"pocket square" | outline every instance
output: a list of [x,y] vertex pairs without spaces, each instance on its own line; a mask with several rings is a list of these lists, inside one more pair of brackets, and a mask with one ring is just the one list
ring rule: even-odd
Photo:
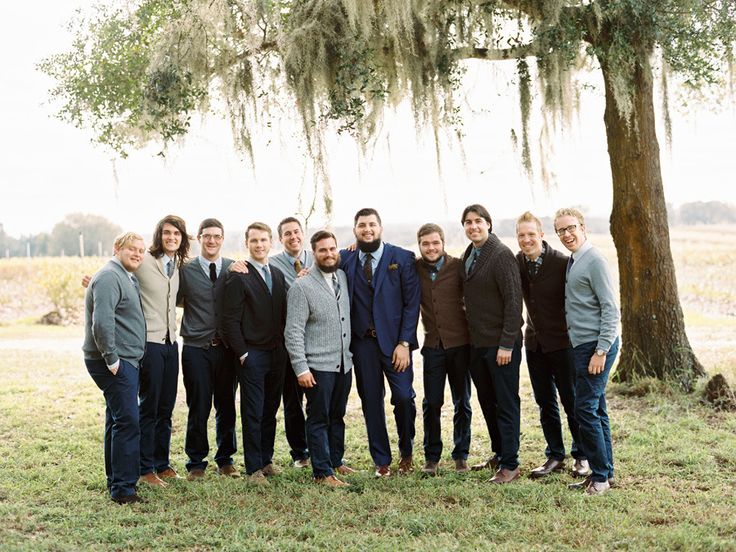
[[399,267],[400,266],[396,263],[393,263],[388,265],[388,270],[397,270]]

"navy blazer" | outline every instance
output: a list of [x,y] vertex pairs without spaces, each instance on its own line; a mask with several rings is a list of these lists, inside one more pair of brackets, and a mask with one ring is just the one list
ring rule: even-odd
[[[411,350],[418,348],[417,329],[420,307],[421,288],[417,272],[415,255],[409,251],[385,242],[383,253],[374,274],[373,315],[379,348],[385,356],[391,357],[395,348],[400,341],[409,342]],[[358,251],[341,250],[341,267],[347,275],[349,294],[352,308],[355,290],[354,281],[358,277],[357,271],[362,270]]]

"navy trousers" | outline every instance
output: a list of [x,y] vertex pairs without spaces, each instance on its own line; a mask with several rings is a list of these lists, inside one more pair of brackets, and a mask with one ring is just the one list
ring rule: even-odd
[[313,387],[305,390],[307,401],[306,435],[310,452],[314,477],[326,477],[334,474],[333,469],[342,466],[345,446],[345,426],[344,419],[349,394],[352,383],[352,371],[345,372],[325,372],[316,370],[311,372],[317,384]]
[[571,347],[555,351],[544,352],[540,350],[532,350],[526,347],[526,357],[530,379],[536,402],[539,408],[541,426],[547,445],[545,452],[547,458],[562,461],[565,457],[565,450],[557,394],[563,406],[572,438],[571,454],[574,459],[586,459],[578,445],[579,439],[578,424],[575,418],[575,371]]
[[381,353],[377,340],[373,338],[360,338],[353,336],[351,347],[353,358],[357,388],[360,398],[368,435],[369,449],[372,459],[377,466],[390,465],[392,460],[391,449],[386,424],[384,405],[385,390],[384,375],[388,381],[391,392],[391,402],[393,406],[399,441],[399,451],[402,458],[412,456],[416,416],[415,393],[413,387],[413,371],[412,364],[403,372],[398,372],[393,368],[390,357],[386,357]]
[[471,395],[471,383],[469,367],[470,355],[470,345],[465,345],[446,349],[423,347],[421,351],[424,359],[423,366],[424,398],[422,403],[424,427],[424,452],[426,461],[439,462],[443,448],[441,436],[441,409],[444,403],[445,378],[449,383],[454,408],[453,425],[453,445],[452,458],[466,460],[468,456],[471,437],[471,429],[472,411],[470,403]]
[[287,365],[285,371],[283,393],[284,421],[286,438],[290,448],[290,454],[293,460],[304,460],[310,457],[309,455],[305,425],[305,417],[303,409],[303,400],[305,393],[304,388],[299,386],[297,380],[290,363],[287,358]]
[[140,436],[140,473],[144,475],[155,471],[160,473],[170,467],[170,446],[172,427],[172,416],[177,394],[179,363],[179,354],[176,342],[169,344],[146,342],[146,351],[141,363],[139,392]]
[[240,382],[241,416],[246,473],[250,475],[272,462],[276,429],[276,416],[281,400],[286,364],[286,349],[282,345],[272,350],[250,349],[243,365],[239,367],[238,373]]
[[[514,346],[511,361],[503,366],[499,366],[496,361],[498,347],[471,348],[471,375],[477,389],[478,399],[485,417],[491,439],[493,450],[499,457],[499,467],[514,470],[519,466],[518,455],[520,436],[519,370],[521,359],[521,345],[518,341]],[[498,443],[495,447],[494,442]]]
[[603,482],[614,477],[613,453],[610,423],[607,411],[605,392],[611,368],[617,355],[619,347],[619,341],[617,337],[607,354],[603,372],[596,375],[588,374],[588,365],[596,349],[597,341],[582,344],[572,349],[576,373],[576,388],[575,413],[579,428],[580,444],[592,470],[591,479],[597,482]]
[[187,428],[185,442],[185,451],[189,459],[186,467],[188,471],[195,469],[205,469],[208,463],[205,459],[209,453],[209,446],[207,424],[214,400],[217,451],[214,458],[218,467],[233,464],[232,455],[237,451],[235,424],[236,419],[235,400],[235,393],[237,385],[237,370],[233,354],[221,344],[215,347],[202,348],[184,345],[182,352],[182,370],[188,410]]
[[108,369],[104,360],[93,360],[85,359],[85,364],[90,375],[97,386],[102,390],[106,405],[104,439],[104,459],[108,490],[114,499],[136,494],[136,484],[139,478],[140,454],[139,412],[137,395],[139,380],[139,369],[134,365],[121,359],[117,374],[113,375]]

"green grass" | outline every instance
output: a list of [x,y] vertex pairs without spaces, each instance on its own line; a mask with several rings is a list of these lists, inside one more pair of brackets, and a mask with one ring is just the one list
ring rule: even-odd
[[[285,469],[268,488],[256,488],[241,480],[226,480],[211,473],[200,483],[177,482],[166,489],[141,489],[148,503],[124,508],[110,502],[105,489],[102,457],[103,399],[84,369],[81,354],[0,348],[0,456],[0,550],[134,550],[163,549],[206,550],[477,550],[495,548],[502,550],[733,550],[736,545],[736,415],[711,411],[694,398],[661,388],[660,393],[633,398],[614,386],[610,394],[618,489],[595,499],[565,488],[572,478],[562,474],[537,483],[526,478],[505,488],[488,485],[489,472],[455,476],[449,458],[451,412],[446,405],[443,420],[446,470],[437,478],[422,478],[418,474],[381,481],[373,480],[358,399],[353,390],[348,417],[347,462],[364,472],[349,479],[353,487],[335,492],[312,485],[309,472],[292,470],[280,420],[275,461]],[[528,381],[523,367],[521,460],[524,476],[543,460],[543,441]],[[183,449],[186,408],[181,386],[174,421],[172,450],[174,466],[182,471],[186,460]],[[480,411],[475,402],[471,462],[487,458],[489,449]],[[59,339],[54,330],[34,328],[33,338]],[[416,464],[421,464],[421,414],[417,421]],[[16,331],[1,329],[0,339],[17,339]],[[417,406],[421,409],[421,377],[417,377]]]

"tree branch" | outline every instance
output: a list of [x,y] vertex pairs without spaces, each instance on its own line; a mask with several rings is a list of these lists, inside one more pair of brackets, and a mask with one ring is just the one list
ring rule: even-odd
[[520,59],[536,55],[538,52],[534,42],[520,46],[504,49],[481,48],[469,47],[457,48],[453,50],[453,54],[456,59],[479,59],[489,61],[497,61],[513,59]]

